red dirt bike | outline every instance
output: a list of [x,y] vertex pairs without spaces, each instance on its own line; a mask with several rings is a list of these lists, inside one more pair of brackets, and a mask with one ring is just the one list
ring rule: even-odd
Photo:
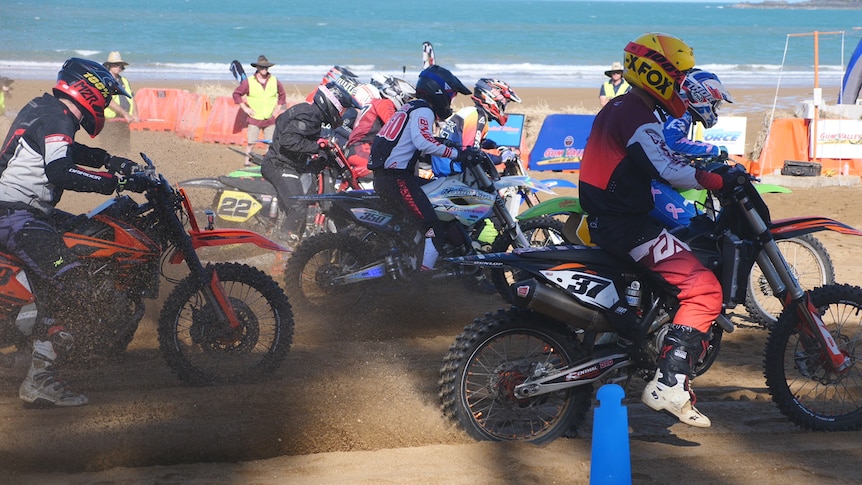
[[[69,216],[63,227],[66,244],[88,268],[89,278],[79,284],[91,286],[87,294],[96,295],[96,301],[82,303],[81,314],[67,317],[76,334],[74,357],[109,356],[125,351],[132,339],[144,314],[144,299],[158,298],[161,275],[176,286],[166,299],[158,321],[158,337],[161,353],[178,378],[191,385],[254,381],[272,372],[284,359],[291,343],[294,321],[288,299],[275,281],[262,271],[247,265],[235,263],[203,264],[197,252],[198,248],[236,244],[252,244],[272,251],[286,251],[283,247],[254,232],[236,229],[213,229],[211,219],[207,228],[199,228],[191,205],[183,189],[174,189],[146,155],[141,154],[147,165],[145,172],[151,183],[143,194],[147,201],[140,204],[127,195],[118,194],[86,215]],[[31,290],[39,281],[31,281],[21,262],[11,255],[0,253],[0,321],[5,322],[0,333],[0,345],[15,345],[24,352],[31,329],[38,319],[40,303]],[[162,266],[184,263],[189,272],[181,281],[167,277]]]
[[[591,403],[593,384],[626,383],[637,377],[650,381],[665,333],[679,307],[675,296],[650,274],[631,263],[619,261],[598,247],[567,245],[461,257],[452,261],[487,268],[510,267],[515,277],[512,293],[515,306],[475,320],[452,342],[441,369],[440,394],[444,416],[460,424],[471,437],[480,440],[522,440],[543,444],[582,424]],[[862,287],[831,284],[807,291],[801,286],[776,242],[775,233],[790,237],[825,230],[862,237],[862,232],[824,216],[774,220],[748,174],[738,165],[733,184],[713,194],[719,203],[714,214],[701,214],[673,232],[722,283],[724,310],[709,329],[708,349],[695,366],[695,375],[700,375],[712,365],[719,352],[723,333],[735,328],[724,312],[744,302],[750,273],[756,262],[784,309],[765,343],[764,374],[772,398],[784,415],[803,428],[832,431],[862,428],[862,366],[858,366],[858,351],[862,353]],[[723,164],[704,164],[703,168],[717,171],[728,170]]]

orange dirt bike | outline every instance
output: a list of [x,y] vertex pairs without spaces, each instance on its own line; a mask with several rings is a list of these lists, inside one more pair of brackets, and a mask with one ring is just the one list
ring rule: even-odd
[[[239,244],[252,244],[272,251],[286,251],[283,247],[254,232],[237,229],[213,229],[211,219],[206,229],[199,226],[184,190],[172,187],[163,175],[156,173],[154,163],[142,153],[147,166],[145,170],[151,183],[143,193],[147,201],[140,204],[127,195],[118,194],[84,216],[67,216],[63,229],[65,241],[89,271],[88,281],[81,281],[80,285],[89,285],[96,298],[82,314],[67,317],[76,324],[75,356],[83,358],[95,355],[109,356],[125,351],[132,339],[144,314],[144,300],[158,298],[161,275],[176,286],[167,296],[158,320],[158,339],[161,353],[174,373],[184,382],[193,385],[254,381],[273,372],[285,357],[291,343],[294,323],[291,307],[285,294],[270,276],[251,266],[235,263],[203,264],[196,250],[205,247]],[[40,303],[32,292],[33,285],[38,285],[15,257],[0,252],[0,272],[6,276],[0,280],[0,321],[6,322],[0,335],[2,345],[26,349],[28,336],[40,316]],[[165,274],[164,266],[185,263],[189,273],[181,279],[171,279]]]
[[[522,440],[540,443],[555,439],[582,423],[590,407],[593,384],[628,383],[635,377],[648,381],[654,376],[656,359],[667,329],[678,309],[678,302],[663,284],[634,263],[622,262],[595,246],[567,245],[461,257],[451,261],[487,268],[510,267],[515,278],[512,294],[515,306],[473,321],[452,343],[442,365],[439,391],[445,416],[461,425],[472,438],[483,440]],[[862,352],[862,287],[832,284],[806,291],[797,281],[772,234],[797,235],[824,230],[862,237],[862,232],[837,221],[821,217],[803,217],[772,221],[768,208],[742,166],[736,166],[734,181],[713,194],[721,203],[715,214],[702,214],[674,232],[717,277],[723,289],[723,311],[710,328],[706,355],[695,364],[695,376],[707,371],[718,356],[723,333],[735,329],[725,312],[744,302],[750,273],[756,262],[784,308],[765,345],[764,374],[773,400],[792,423],[815,430],[846,430],[862,428],[862,367],[857,363]],[[716,171],[728,170],[725,164],[704,164],[705,169]]]

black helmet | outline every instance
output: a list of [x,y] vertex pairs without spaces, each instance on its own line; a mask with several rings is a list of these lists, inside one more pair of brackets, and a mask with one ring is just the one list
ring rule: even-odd
[[360,108],[352,96],[345,88],[334,82],[330,82],[325,85],[319,85],[313,97],[313,103],[321,110],[324,115],[324,120],[334,128],[341,126],[343,121],[342,116],[347,108],[353,107]]
[[467,95],[471,94],[470,90],[464,86],[462,82],[448,70],[438,65],[433,65],[420,72],[418,81],[416,85],[416,96],[428,102],[431,106],[437,118],[442,120],[447,118],[452,114],[451,105],[451,100],[459,93]]
[[102,64],[94,61],[78,58],[71,58],[66,61],[58,73],[57,82],[53,89],[55,96],[67,98],[74,102],[82,112],[81,126],[93,137],[97,136],[104,126],[105,120],[104,111],[113,96],[118,94],[131,97]]

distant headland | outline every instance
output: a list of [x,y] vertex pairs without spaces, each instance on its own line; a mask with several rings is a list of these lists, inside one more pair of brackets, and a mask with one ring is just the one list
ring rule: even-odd
[[862,0],[809,0],[800,2],[775,1],[751,2],[744,2],[731,5],[732,8],[768,8],[791,9],[862,9]]

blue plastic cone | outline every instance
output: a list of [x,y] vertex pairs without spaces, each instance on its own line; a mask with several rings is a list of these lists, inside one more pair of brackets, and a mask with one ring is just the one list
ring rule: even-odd
[[625,393],[622,387],[616,384],[606,384],[600,388],[597,394],[597,398],[600,404],[594,411],[594,416],[592,442],[590,485],[632,484],[627,409],[621,403]]

